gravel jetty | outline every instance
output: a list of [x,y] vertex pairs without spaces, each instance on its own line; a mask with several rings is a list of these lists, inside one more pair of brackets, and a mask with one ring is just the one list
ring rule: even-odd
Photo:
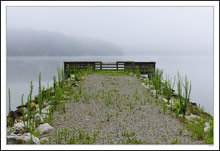
[[[59,111],[54,111],[52,122],[50,124],[53,128],[50,132],[40,137],[51,138],[51,144],[56,144],[57,142],[58,133],[63,130],[72,132],[77,139],[81,132],[89,139],[94,137],[93,142],[95,144],[171,144],[200,144],[203,142],[192,138],[191,137],[191,132],[186,129],[182,123],[173,116],[169,115],[168,110],[164,115],[162,105],[155,103],[155,99],[151,93],[142,85],[140,80],[134,76],[117,76],[101,74],[88,74],[83,81],[79,84],[80,86],[76,88],[74,93],[78,94],[79,97],[77,101],[75,96],[71,96],[71,102],[67,102],[65,105],[65,113]],[[59,143],[67,144],[70,139],[69,135]]]

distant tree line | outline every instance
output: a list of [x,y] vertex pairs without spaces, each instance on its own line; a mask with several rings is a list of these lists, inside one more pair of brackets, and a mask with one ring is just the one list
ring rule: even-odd
[[94,56],[98,55],[102,56],[115,55],[122,55],[124,54],[122,48],[112,43],[106,41],[94,39],[70,37],[66,36],[63,34],[55,32],[44,31],[30,30],[22,30],[8,29],[7,32],[7,56]]

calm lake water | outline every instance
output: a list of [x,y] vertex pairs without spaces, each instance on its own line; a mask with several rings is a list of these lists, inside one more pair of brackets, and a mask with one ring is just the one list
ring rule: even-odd
[[[156,61],[156,67],[164,70],[164,77],[168,74],[171,78],[177,75],[177,69],[183,77],[186,73],[192,84],[191,101],[204,106],[205,110],[206,111],[213,115],[214,111],[214,88],[213,81],[214,77],[213,72],[213,55],[163,55],[159,56],[153,55],[155,56],[99,56],[65,57],[7,57],[7,86],[7,91],[9,87],[11,91],[11,98],[12,110],[15,110],[17,106],[21,104],[21,96],[24,92],[24,102],[26,102],[28,95],[30,91],[30,81],[32,80],[34,86],[33,91],[33,96],[37,94],[38,90],[38,78],[40,71],[42,78],[42,84],[46,87],[54,85],[52,79],[55,74],[57,77],[57,65],[63,68],[63,61],[101,61],[105,62],[114,61]],[[8,110],[8,90],[7,92],[7,112]]]

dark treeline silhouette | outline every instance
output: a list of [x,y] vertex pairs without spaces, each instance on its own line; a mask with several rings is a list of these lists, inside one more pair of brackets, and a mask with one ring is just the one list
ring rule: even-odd
[[69,37],[62,34],[61,33],[45,31],[31,30],[12,29],[8,29],[7,32],[7,55],[10,56],[94,56],[98,55],[102,56],[115,55],[122,55],[124,54],[122,48],[118,46],[113,43],[101,40],[95,39],[83,38]]

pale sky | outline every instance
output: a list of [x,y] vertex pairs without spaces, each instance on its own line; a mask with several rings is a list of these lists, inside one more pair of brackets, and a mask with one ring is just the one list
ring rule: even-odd
[[198,53],[213,54],[213,7],[7,7],[7,29],[15,28],[53,31],[63,33],[63,34],[77,38],[91,38],[103,40],[111,42],[123,48],[124,52],[147,52],[147,51],[159,53]]

